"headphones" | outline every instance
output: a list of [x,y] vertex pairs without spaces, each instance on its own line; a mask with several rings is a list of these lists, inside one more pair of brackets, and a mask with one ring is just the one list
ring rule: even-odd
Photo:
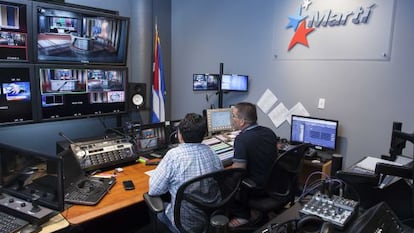
[[278,224],[270,224],[267,229],[267,233],[330,233],[334,232],[334,228],[332,224],[328,222],[326,222],[321,218],[317,216],[313,215],[306,215],[299,219],[295,219],[291,220]]

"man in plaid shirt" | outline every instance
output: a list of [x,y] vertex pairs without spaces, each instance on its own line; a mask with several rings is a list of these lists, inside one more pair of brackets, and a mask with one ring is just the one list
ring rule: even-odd
[[[148,195],[160,196],[169,192],[171,195],[171,201],[167,204],[164,212],[159,214],[158,217],[164,224],[168,226],[171,231],[179,233],[174,224],[174,205],[177,191],[180,186],[188,180],[204,174],[223,169],[221,161],[215,152],[207,145],[201,143],[205,135],[207,128],[206,123],[206,119],[198,114],[192,113],[188,113],[178,126],[178,139],[180,143],[178,146],[169,150],[159,164],[150,178]],[[203,232],[201,229],[206,227],[191,207],[189,207],[182,214],[182,220],[184,228],[191,228],[197,232]],[[212,189],[207,185],[203,185],[203,189]],[[217,194],[210,198],[220,198]]]

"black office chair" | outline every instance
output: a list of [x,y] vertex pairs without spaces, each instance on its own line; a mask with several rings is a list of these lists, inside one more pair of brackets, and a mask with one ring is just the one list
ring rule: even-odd
[[[174,209],[174,217],[175,225],[181,233],[222,232],[226,232],[228,221],[226,208],[226,204],[230,201],[237,191],[241,183],[245,169],[237,168],[229,168],[196,177],[188,181],[181,185],[177,192]],[[157,219],[157,213],[164,211],[163,200],[159,197],[150,196],[146,192],[144,199],[149,209],[151,219],[152,229],[154,233],[169,232],[163,223]],[[189,211],[190,215],[182,216],[182,209]],[[202,224],[194,224],[194,221],[200,222],[201,220]]]
[[251,232],[269,220],[269,215],[276,213],[284,209],[285,206],[294,204],[295,196],[298,191],[298,178],[299,174],[302,169],[303,160],[305,152],[311,145],[306,143],[298,145],[286,151],[277,157],[277,159],[273,162],[271,170],[266,179],[265,186],[263,187],[257,187],[255,183],[247,178],[243,180],[242,186],[252,192],[259,193],[259,195],[250,198],[248,202],[251,209],[260,212],[260,218],[248,223],[248,224],[232,229],[232,232]]

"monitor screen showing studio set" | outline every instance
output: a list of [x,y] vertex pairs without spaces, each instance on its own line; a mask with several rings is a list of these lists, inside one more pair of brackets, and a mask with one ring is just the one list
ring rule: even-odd
[[336,151],[338,128],[339,124],[337,120],[333,120],[311,117],[306,116],[292,115],[291,122],[291,137],[290,139],[292,144],[309,143],[313,145],[315,149],[326,151]]
[[219,80],[219,75],[217,74],[193,74],[193,91],[216,91],[218,90]]

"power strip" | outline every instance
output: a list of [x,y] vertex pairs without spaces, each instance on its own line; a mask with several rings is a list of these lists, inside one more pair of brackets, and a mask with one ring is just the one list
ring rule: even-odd
[[32,203],[4,193],[0,193],[0,211],[3,211],[7,213],[23,219],[35,224],[42,224],[48,221],[52,217],[57,214],[57,211],[38,205]]
[[324,221],[328,221],[336,226],[340,229],[343,229],[357,211],[359,203],[356,201],[344,198],[339,196],[333,195],[330,197],[327,195],[323,194],[319,193],[314,194],[310,200],[303,207],[299,212],[302,214],[310,214],[315,215],[321,217]]

